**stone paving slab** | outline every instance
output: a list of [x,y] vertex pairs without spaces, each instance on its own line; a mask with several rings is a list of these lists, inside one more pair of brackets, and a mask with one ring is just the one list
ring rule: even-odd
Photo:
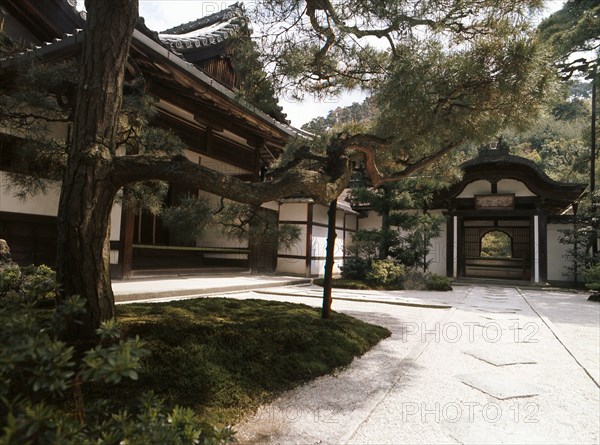
[[523,355],[514,353],[509,353],[495,349],[486,348],[488,349],[480,349],[465,351],[463,353],[477,359],[498,367],[522,364],[535,364],[537,362]]
[[486,372],[461,375],[456,377],[466,385],[478,390],[499,400],[506,400],[510,399],[531,397],[540,394],[540,389],[519,379],[517,373],[500,372],[491,370]]
[[587,301],[588,292],[546,291],[520,289],[521,293],[537,312],[544,321],[549,324],[554,333],[593,379],[600,389],[600,335],[598,327],[600,319],[600,303]]

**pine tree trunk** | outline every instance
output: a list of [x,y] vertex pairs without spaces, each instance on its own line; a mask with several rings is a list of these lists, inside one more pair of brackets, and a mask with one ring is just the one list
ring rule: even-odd
[[96,330],[101,322],[114,317],[114,303],[109,274],[109,252],[110,213],[116,192],[112,164],[115,154],[115,139],[121,107],[124,71],[134,26],[138,17],[137,0],[86,0],[87,16],[76,107],[69,149],[68,167],[63,178],[59,207],[58,226],[58,262],[57,275],[62,287],[59,303],[69,296],[75,294],[82,296],[86,302],[87,313],[82,319],[68,327],[66,335],[67,340],[77,342],[93,340]]
[[326,251],[325,269],[324,273],[323,294],[322,317],[324,319],[331,319],[332,292],[332,285],[334,260],[335,242],[337,234],[336,229],[337,203],[337,199],[330,202],[328,213],[328,225]]

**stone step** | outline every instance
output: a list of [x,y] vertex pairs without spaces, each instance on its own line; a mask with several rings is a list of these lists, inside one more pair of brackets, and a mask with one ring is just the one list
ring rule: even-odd
[[236,276],[243,275],[249,275],[250,273],[249,269],[241,267],[203,267],[201,268],[179,268],[167,269],[163,268],[157,269],[144,269],[132,270],[131,275],[131,279],[169,278],[180,277],[184,276],[188,277],[193,276],[204,276],[209,275],[213,276],[222,275],[232,275]]

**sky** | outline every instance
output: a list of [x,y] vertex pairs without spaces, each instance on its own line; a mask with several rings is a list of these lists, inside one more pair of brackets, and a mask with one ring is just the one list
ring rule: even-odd
[[[236,2],[228,0],[139,0],[140,17],[144,17],[147,26],[152,30],[159,31],[217,12]],[[348,106],[355,102],[362,102],[367,94],[360,91],[346,92],[338,97],[330,97],[320,98],[307,96],[302,102],[284,96],[278,101],[294,127],[300,127],[305,123],[318,116],[326,116],[328,112],[338,107]],[[546,0],[543,16],[549,15],[560,8],[565,0]]]

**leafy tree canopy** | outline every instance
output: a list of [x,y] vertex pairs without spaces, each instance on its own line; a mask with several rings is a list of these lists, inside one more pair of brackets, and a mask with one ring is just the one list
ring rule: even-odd
[[[529,14],[541,7],[542,0],[398,0],[386,2],[371,0],[258,0],[252,13],[255,26],[259,27],[260,46],[264,64],[273,74],[276,89],[287,87],[295,92],[334,92],[358,86],[374,92],[381,113],[375,136],[348,132],[321,140],[326,144],[315,150],[308,144],[296,144],[267,182],[247,183],[194,163],[164,145],[151,152],[137,133],[149,119],[144,113],[133,113],[131,120],[121,118],[130,109],[122,94],[128,87],[125,72],[133,32],[138,17],[137,0],[86,0],[87,14],[77,84],[69,117],[71,124],[59,209],[58,277],[66,294],[84,294],[91,310],[88,318],[68,331],[71,338],[92,336],[100,321],[114,317],[114,307],[108,274],[108,227],[111,208],[118,190],[132,183],[148,180],[184,181],[190,188],[199,189],[253,205],[301,193],[325,204],[337,198],[347,186],[356,163],[363,163],[374,187],[411,176],[469,140],[486,140],[508,124],[523,124],[536,111],[552,77],[528,23]],[[49,107],[59,107],[67,96],[55,95]],[[132,146],[132,150],[117,151],[123,144]],[[148,141],[161,142],[148,131]],[[134,91],[141,87],[142,83],[129,85]]]
[[540,24],[539,29],[542,39],[548,42],[553,49],[557,58],[561,60],[562,69],[567,77],[578,71],[589,71],[591,67],[597,65],[598,55],[600,48],[600,3],[596,0],[568,0],[561,9],[549,17]]

